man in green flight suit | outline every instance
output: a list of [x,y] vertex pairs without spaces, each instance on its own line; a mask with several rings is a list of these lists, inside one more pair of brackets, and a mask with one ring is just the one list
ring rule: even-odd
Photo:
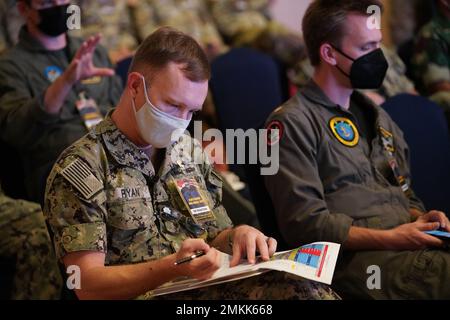
[[[380,47],[382,36],[367,8],[374,6],[383,7],[378,0],[347,0],[341,1],[315,0],[308,9],[303,21],[303,32],[310,59],[315,68],[313,80],[294,97],[271,115],[267,123],[268,129],[274,130],[270,137],[269,144],[279,144],[280,156],[279,170],[277,174],[265,177],[265,183],[274,206],[279,227],[285,241],[293,247],[315,241],[329,241],[342,244],[344,250],[338,262],[333,287],[343,297],[370,299],[450,299],[450,252],[442,248],[445,242],[423,232],[438,229],[450,231],[450,222],[443,212],[435,211],[427,212],[411,188],[407,145],[400,130],[383,109],[374,104],[355,89],[376,89],[382,84],[388,65]],[[374,275],[379,281],[369,281],[374,269],[379,271]]]

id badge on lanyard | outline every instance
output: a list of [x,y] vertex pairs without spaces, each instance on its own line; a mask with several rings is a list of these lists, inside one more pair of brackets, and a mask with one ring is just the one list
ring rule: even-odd
[[205,196],[202,191],[197,181],[194,177],[181,177],[179,178],[173,178],[172,183],[176,189],[185,207],[194,221],[197,223],[202,223],[215,220],[215,217],[206,200]]
[[100,112],[97,104],[95,100],[91,98],[87,99],[84,91],[79,93],[79,98],[76,102],[76,106],[79,113],[83,120],[85,127],[89,130],[103,120],[103,117]]

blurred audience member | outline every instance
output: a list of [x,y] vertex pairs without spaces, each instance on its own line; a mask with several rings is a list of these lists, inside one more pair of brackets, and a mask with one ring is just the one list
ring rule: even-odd
[[182,30],[187,34],[191,36],[198,41],[205,51],[210,60],[219,54],[224,53],[227,49],[216,27],[205,0],[141,0],[136,2],[133,12],[135,16],[134,19],[141,40],[161,26],[170,26]]
[[450,0],[435,0],[437,9],[437,12],[430,22],[424,26],[420,32],[416,42],[416,50],[412,61],[419,91],[443,107],[447,114],[450,114]]
[[14,267],[14,273],[12,281],[12,290],[9,294],[9,298],[14,300],[23,299],[27,300],[32,299],[58,299],[61,293],[62,283],[61,277],[53,247],[47,230],[44,217],[39,205],[34,203],[21,200],[14,200],[5,196],[0,187],[0,235],[0,258],[13,261]]
[[23,19],[19,13],[16,6],[16,0],[4,0],[0,2],[0,54],[12,47],[17,43],[20,28],[24,23]]
[[272,55],[277,58],[288,68],[293,68],[305,54],[303,41],[299,35],[292,32],[277,22],[271,19],[268,11],[272,0],[208,0],[212,14],[220,31],[232,46],[252,46]]
[[115,63],[131,56],[137,47],[138,43],[130,16],[130,9],[127,4],[127,0],[99,0],[95,1],[89,0],[77,0],[72,3],[79,5],[81,9],[81,29],[70,31],[71,36],[78,36],[83,38],[87,38],[101,32],[102,36],[101,44],[107,48],[109,52],[111,60]]
[[26,21],[26,25],[21,29],[19,43],[0,59],[0,137],[15,148],[20,153],[24,173],[27,198],[36,202],[41,202],[44,193],[46,177],[58,155],[68,146],[86,133],[88,129],[100,121],[109,108],[117,103],[121,93],[120,80],[115,77],[106,50],[97,46],[100,40],[99,36],[91,37],[86,42],[67,36],[67,7],[71,1],[65,0],[44,1],[40,0],[18,0],[18,9]]
[[429,22],[433,14],[433,1],[427,0],[397,0],[391,1],[392,11],[389,19],[389,23],[391,35],[394,45],[398,47],[411,41],[422,27]]

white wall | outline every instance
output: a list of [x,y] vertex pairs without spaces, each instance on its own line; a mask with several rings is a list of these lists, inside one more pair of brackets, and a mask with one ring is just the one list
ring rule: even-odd
[[301,33],[301,24],[302,18],[311,0],[272,0],[273,2],[271,10],[272,17],[276,20],[280,22],[288,28],[295,32]]

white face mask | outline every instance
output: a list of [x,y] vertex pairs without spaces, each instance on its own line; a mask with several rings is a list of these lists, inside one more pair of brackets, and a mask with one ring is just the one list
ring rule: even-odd
[[135,114],[136,120],[140,134],[144,141],[156,148],[167,148],[172,142],[177,140],[183,134],[190,123],[191,119],[187,120],[172,116],[159,110],[150,102],[147,92],[145,79],[142,77],[146,102],[136,113],[135,102],[132,98],[132,103]]

